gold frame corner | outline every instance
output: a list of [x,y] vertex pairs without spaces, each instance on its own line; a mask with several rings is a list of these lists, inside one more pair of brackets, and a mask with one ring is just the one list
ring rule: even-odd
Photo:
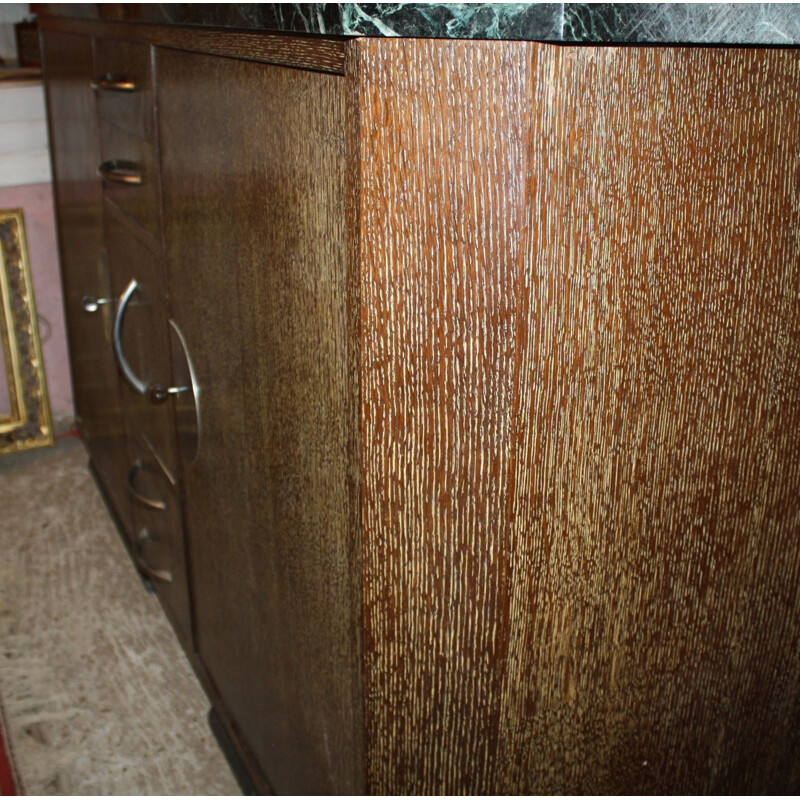
[[0,455],[34,448],[54,445],[53,429],[28,252],[23,211],[19,209],[0,210],[0,350],[7,379],[11,413],[0,416]]

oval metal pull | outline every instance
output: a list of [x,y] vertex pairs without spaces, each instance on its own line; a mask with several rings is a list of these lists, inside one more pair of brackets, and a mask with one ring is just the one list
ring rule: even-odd
[[131,388],[139,394],[143,395],[147,393],[148,385],[139,379],[132,370],[123,352],[122,337],[122,328],[125,312],[132,296],[138,288],[138,281],[132,279],[121,296],[119,303],[112,330],[112,346],[117,364],[124,378]]
[[81,303],[83,310],[87,313],[95,313],[101,305],[113,303],[113,298],[97,298],[91,295],[87,295],[82,298],[82,303]]
[[94,90],[114,91],[127,93],[136,91],[138,87],[132,79],[126,77],[107,75],[93,78],[90,82],[90,87]]
[[135,487],[134,481],[139,472],[143,471],[147,471],[147,467],[140,461],[136,461],[131,467],[127,473],[126,486],[128,493],[132,499],[141,505],[149,509],[157,511],[166,511],[166,502],[148,497],[140,493]]
[[146,528],[142,528],[137,536],[135,546],[135,559],[138,567],[145,576],[153,580],[157,580],[162,582],[171,583],[173,579],[172,572],[165,570],[159,570],[151,567],[142,554],[144,543],[150,539],[150,531]]
[[184,335],[176,322],[170,318],[171,336],[171,350],[174,380],[186,389],[178,394],[175,404],[175,415],[178,438],[179,450],[183,461],[188,464],[197,461],[201,440],[200,388],[194,364],[191,358]]
[[143,173],[136,163],[124,160],[113,159],[104,162],[99,165],[97,169],[98,175],[105,180],[125,185],[141,185],[143,181]]

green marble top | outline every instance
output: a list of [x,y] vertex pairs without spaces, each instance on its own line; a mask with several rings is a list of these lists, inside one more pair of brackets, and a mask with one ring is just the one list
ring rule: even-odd
[[800,4],[759,3],[747,4],[592,4],[570,3],[425,4],[417,3],[377,4],[253,4],[119,4],[79,5],[61,4],[41,5],[37,7],[51,14],[195,25],[348,36],[513,39],[578,43],[677,43],[787,45],[800,45]]

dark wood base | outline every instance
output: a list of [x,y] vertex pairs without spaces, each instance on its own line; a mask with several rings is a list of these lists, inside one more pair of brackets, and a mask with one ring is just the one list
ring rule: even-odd
[[257,790],[235,748],[216,710],[212,706],[208,713],[209,726],[243,794],[249,796],[256,796],[260,794]]

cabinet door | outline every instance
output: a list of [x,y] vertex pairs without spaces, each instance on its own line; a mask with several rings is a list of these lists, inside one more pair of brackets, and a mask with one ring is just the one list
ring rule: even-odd
[[78,424],[94,465],[125,528],[130,528],[130,507],[124,487],[127,464],[124,427],[120,403],[118,377],[111,346],[112,303],[102,303],[94,307],[86,299],[109,300],[111,289],[103,245],[101,185],[96,172],[100,159],[94,97],[90,85],[92,74],[92,42],[89,37],[47,30],[42,33],[56,208],[74,398]]
[[358,738],[358,647],[354,628],[351,559],[356,514],[347,488],[353,484],[348,423],[353,407],[349,384],[343,191],[344,123],[343,80],[335,76],[169,50],[156,53],[156,77],[167,270],[172,313],[183,332],[199,385],[200,435],[196,459],[184,461],[186,531],[194,592],[195,626],[199,656],[221,698],[232,732],[241,736],[272,787],[278,793],[358,792],[362,786]]

